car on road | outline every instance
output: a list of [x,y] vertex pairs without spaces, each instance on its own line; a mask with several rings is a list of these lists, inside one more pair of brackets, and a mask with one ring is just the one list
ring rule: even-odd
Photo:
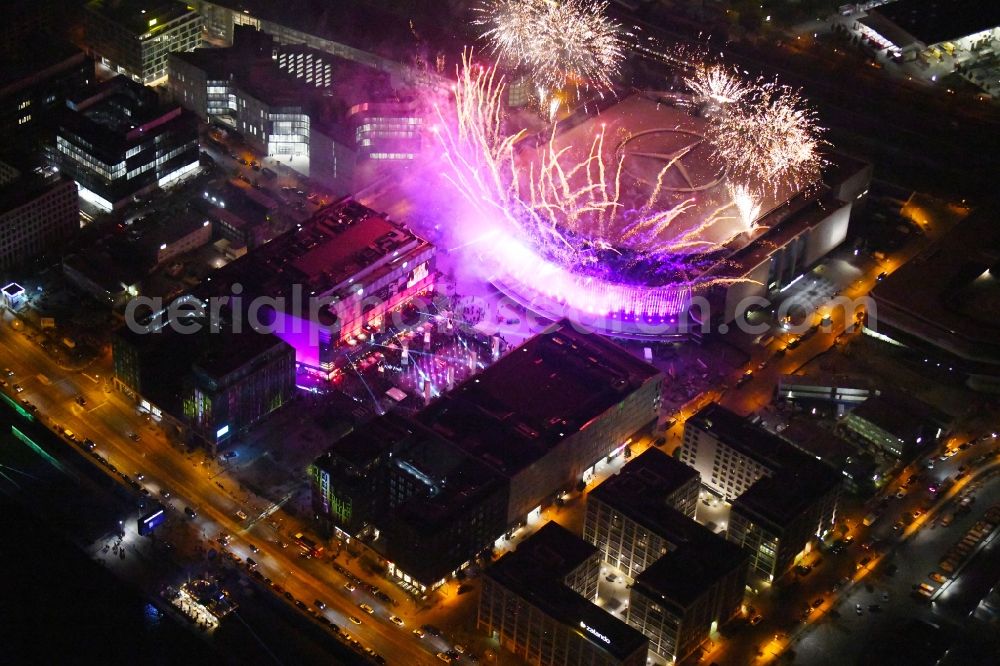
[[859,569],[863,568],[870,562],[872,558],[870,557],[864,557],[858,562],[857,567]]
[[395,615],[390,615],[389,620],[394,624],[400,627],[404,627],[404,621],[399,616]]
[[898,520],[893,526],[893,531],[898,531],[904,528],[905,524],[902,520]]
[[89,439],[84,439],[82,443],[82,447],[89,451],[93,451],[96,447],[96,444],[92,440],[88,438]]
[[344,588],[351,592],[355,591],[356,589],[356,585],[349,581],[344,583]]
[[15,383],[13,386],[13,391],[14,389],[15,393],[20,393],[24,391],[23,387],[18,384]]
[[290,591],[285,591],[284,593],[284,597],[291,601],[295,601],[294,597]]
[[437,658],[442,661],[449,664],[454,660],[448,655],[443,652],[438,652],[436,655]]
[[236,516],[241,520],[247,520],[248,516],[247,515],[244,511],[241,510],[236,512]]
[[860,616],[861,615],[863,614],[863,611],[861,603],[856,603],[856,614]]
[[129,431],[128,436],[132,441],[136,442],[140,441],[141,437],[138,433],[134,432],[130,432]]
[[885,591],[883,591],[881,597],[882,601],[884,602],[888,602],[889,600],[889,593]]
[[358,625],[362,625],[362,621],[358,618],[357,617],[352,615],[348,617],[348,620],[354,624]]
[[9,377],[13,377],[15,373],[9,368],[4,368],[3,371],[4,376]]
[[193,519],[197,517],[197,512],[196,514],[195,510],[188,506],[184,507],[184,512],[189,518]]
[[758,614],[753,616],[750,620],[750,625],[755,626],[760,623],[762,619],[761,615]]
[[422,625],[421,629],[427,633],[432,635],[436,637],[440,637],[443,635],[443,631],[435,626],[430,624]]
[[902,499],[907,495],[907,491],[903,488],[900,488],[896,493],[895,495],[896,499]]
[[251,552],[255,553],[255,554],[259,552],[259,548],[253,544],[249,544],[248,546],[251,551]]
[[76,436],[71,430],[67,429],[63,431],[63,433],[66,438],[67,439],[71,441],[76,441],[77,437]]
[[812,608],[814,609],[818,608],[823,604],[824,600],[823,598],[816,598],[812,603]]
[[795,568],[795,572],[801,576],[808,575],[812,570],[812,566],[802,565],[797,565]]
[[943,584],[947,580],[944,575],[939,572],[930,572],[929,577],[930,579],[938,583]]
[[326,603],[321,600],[317,599],[313,601],[317,609],[324,610],[326,609]]
[[80,395],[78,396],[77,396],[75,400],[78,405],[82,406],[86,406],[87,402],[86,398],[84,396]]
[[370,615],[374,613],[374,608],[369,605],[365,603],[358,604],[359,609]]

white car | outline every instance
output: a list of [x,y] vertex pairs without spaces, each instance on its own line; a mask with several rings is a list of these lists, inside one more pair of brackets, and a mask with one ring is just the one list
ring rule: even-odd
[[390,622],[400,627],[404,627],[404,621],[399,617],[395,615],[391,615],[389,618]]

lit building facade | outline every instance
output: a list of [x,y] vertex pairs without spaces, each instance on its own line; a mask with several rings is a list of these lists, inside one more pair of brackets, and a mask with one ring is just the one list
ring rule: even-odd
[[476,626],[527,663],[537,666],[642,666],[646,663],[648,642],[643,635],[592,603],[600,570],[598,550],[551,521],[486,570],[483,575]]
[[[625,465],[619,473],[603,482],[589,493],[584,524],[584,539],[598,547],[604,561],[618,569],[630,578],[634,578],[654,562],[667,553],[671,545],[669,539],[660,532],[652,506],[670,507],[688,519],[694,519],[700,484],[699,475],[695,470],[657,449],[650,448],[634,460]],[[642,498],[644,508],[641,512],[621,511],[622,497]]]
[[87,50],[118,74],[125,75],[142,84],[152,84],[167,76],[167,54],[177,51],[189,51],[201,45],[203,26],[202,20],[198,13],[183,3],[163,0],[146,3],[133,0],[114,2],[107,0],[92,0],[85,5],[83,42]]
[[107,211],[122,207],[131,201],[134,195],[148,192],[157,187],[163,188],[200,171],[197,120],[193,114],[179,107],[161,105],[155,92],[120,75],[66,101],[67,107],[60,116],[52,158],[59,168],[76,181],[85,200]]
[[[323,179],[327,186],[345,193],[353,191],[357,164],[369,161],[382,163],[412,160],[420,151],[422,115],[414,97],[398,95],[385,71],[307,46],[276,44],[272,36],[245,25],[234,28],[231,48],[199,49],[193,52],[173,54],[169,60],[169,86],[174,99],[207,121],[217,118],[238,130],[255,150],[272,158],[307,156],[310,176]],[[295,168],[306,163],[293,160],[289,163]]]
[[66,98],[92,83],[95,73],[94,62],[80,50],[64,42],[33,36],[31,53],[20,52],[12,59],[5,74],[5,81],[0,86],[0,129],[5,136],[14,137],[15,133],[24,134],[64,106]]
[[16,169],[0,163],[0,268],[5,270],[24,264],[32,258],[57,248],[79,229],[79,202],[76,184],[68,178],[61,176],[44,179],[31,176],[21,176]]
[[771,474],[781,466],[784,455],[793,448],[779,438],[730,411],[714,403],[705,407],[686,421],[679,460],[696,469],[703,485],[723,499],[729,501],[742,494],[761,477]]
[[[190,441],[201,444],[212,450],[225,445],[232,437],[245,433],[254,425],[292,399],[295,388],[295,369],[294,350],[275,336],[250,330],[235,334],[228,322],[222,322],[218,331],[213,332],[207,318],[194,314],[178,322],[197,329],[183,334],[158,318],[150,319],[145,332],[124,329],[115,336],[112,346],[116,387],[136,402],[140,409],[165,420]],[[185,307],[207,310],[207,306],[190,296],[183,296]]]
[[389,323],[392,315],[409,306],[415,298],[429,295],[433,288],[436,272],[434,268],[435,248],[398,223],[352,200],[346,200],[319,210],[304,224],[216,271],[211,282],[200,285],[198,290],[207,296],[229,294],[233,285],[238,283],[244,291],[243,304],[250,302],[255,295],[277,299],[266,310],[275,333],[296,349],[297,361],[309,371],[330,378],[337,372],[344,350],[362,341]]
[[241,339],[241,335],[226,336],[212,335],[208,337],[230,338],[209,345],[192,366],[183,399],[183,411],[185,420],[198,435],[212,446],[221,446],[233,436],[247,432],[252,426],[291,400],[295,390],[295,353],[293,348],[274,336],[246,333],[247,339]]
[[704,534],[704,542],[697,545],[685,545],[668,553],[638,575],[630,591],[627,623],[649,638],[649,652],[669,663],[675,663],[690,656],[721,626],[738,614],[744,597],[747,577],[747,556],[739,548],[714,535]]
[[606,339],[576,331],[568,322],[559,322],[510,353],[471,380],[467,381],[421,412],[416,418],[509,478],[510,490],[507,523],[511,528],[523,523],[559,492],[573,488],[579,481],[591,478],[596,465],[610,456],[621,454],[634,437],[654,425],[661,405],[662,373]]
[[796,467],[789,466],[772,476],[762,478],[733,502],[726,539],[740,546],[749,554],[751,570],[766,580],[773,581],[791,568],[801,556],[809,552],[814,541],[822,538],[834,526],[842,485],[842,474],[813,458],[802,454],[802,464]]
[[697,472],[683,463],[652,447],[589,493],[584,525],[584,539],[597,548],[603,562],[621,571],[631,583],[627,622],[649,638],[650,659],[672,663],[684,659],[707,640],[711,633],[735,616],[743,597],[748,567],[746,553],[693,520],[700,484]]

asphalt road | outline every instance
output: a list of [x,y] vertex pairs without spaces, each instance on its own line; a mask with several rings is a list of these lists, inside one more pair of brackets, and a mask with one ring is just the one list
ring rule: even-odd
[[[417,609],[398,589],[391,592],[401,603],[390,610],[359,590],[351,594],[343,586],[345,579],[324,560],[303,560],[294,544],[283,549],[278,542],[291,542],[290,534],[309,528],[279,509],[247,532],[235,512],[242,510],[252,517],[251,506],[268,507],[268,501],[257,498],[246,504],[236,482],[214,464],[203,465],[199,456],[188,455],[167,440],[157,425],[149,422],[119,392],[105,390],[111,359],[105,357],[85,372],[68,374],[54,364],[42,350],[5,320],[0,326],[0,345],[5,351],[3,363],[15,372],[7,391],[17,382],[24,390],[15,397],[33,402],[45,424],[72,430],[78,437],[94,439],[98,451],[129,477],[145,474],[144,484],[155,495],[166,489],[172,496],[165,503],[180,513],[186,505],[198,511],[197,523],[210,542],[222,531],[237,537],[231,549],[243,559],[250,555],[257,561],[263,574],[311,606],[314,599],[322,599],[328,604],[327,617],[393,663],[430,664],[438,662],[429,649],[433,642],[418,639],[410,630],[421,623],[412,616]],[[401,629],[388,622],[388,615],[393,612],[404,618],[407,627]],[[364,601],[376,609],[375,615],[367,616],[356,605]],[[361,618],[364,624],[356,627],[346,619],[350,614]],[[80,406],[75,400],[80,394],[86,398],[86,406]],[[141,441],[133,442],[127,434],[138,433]],[[261,550],[255,555],[249,549],[250,542]],[[280,520],[280,533],[270,523]]]

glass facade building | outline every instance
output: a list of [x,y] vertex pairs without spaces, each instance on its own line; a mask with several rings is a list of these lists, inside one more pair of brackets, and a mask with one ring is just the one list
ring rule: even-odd
[[125,205],[133,195],[165,186],[199,169],[197,121],[193,114],[179,107],[161,105],[155,92],[119,75],[67,101],[67,107],[59,118],[52,158],[57,166],[76,181],[81,189],[81,196],[108,211]]
[[129,0],[114,2],[110,0],[92,0],[85,5],[83,28],[84,32],[83,41],[88,51],[117,73],[125,75],[140,83],[150,84],[167,76],[167,54],[177,51],[188,51],[202,45],[203,20],[194,10],[182,3],[162,0],[146,3]]

